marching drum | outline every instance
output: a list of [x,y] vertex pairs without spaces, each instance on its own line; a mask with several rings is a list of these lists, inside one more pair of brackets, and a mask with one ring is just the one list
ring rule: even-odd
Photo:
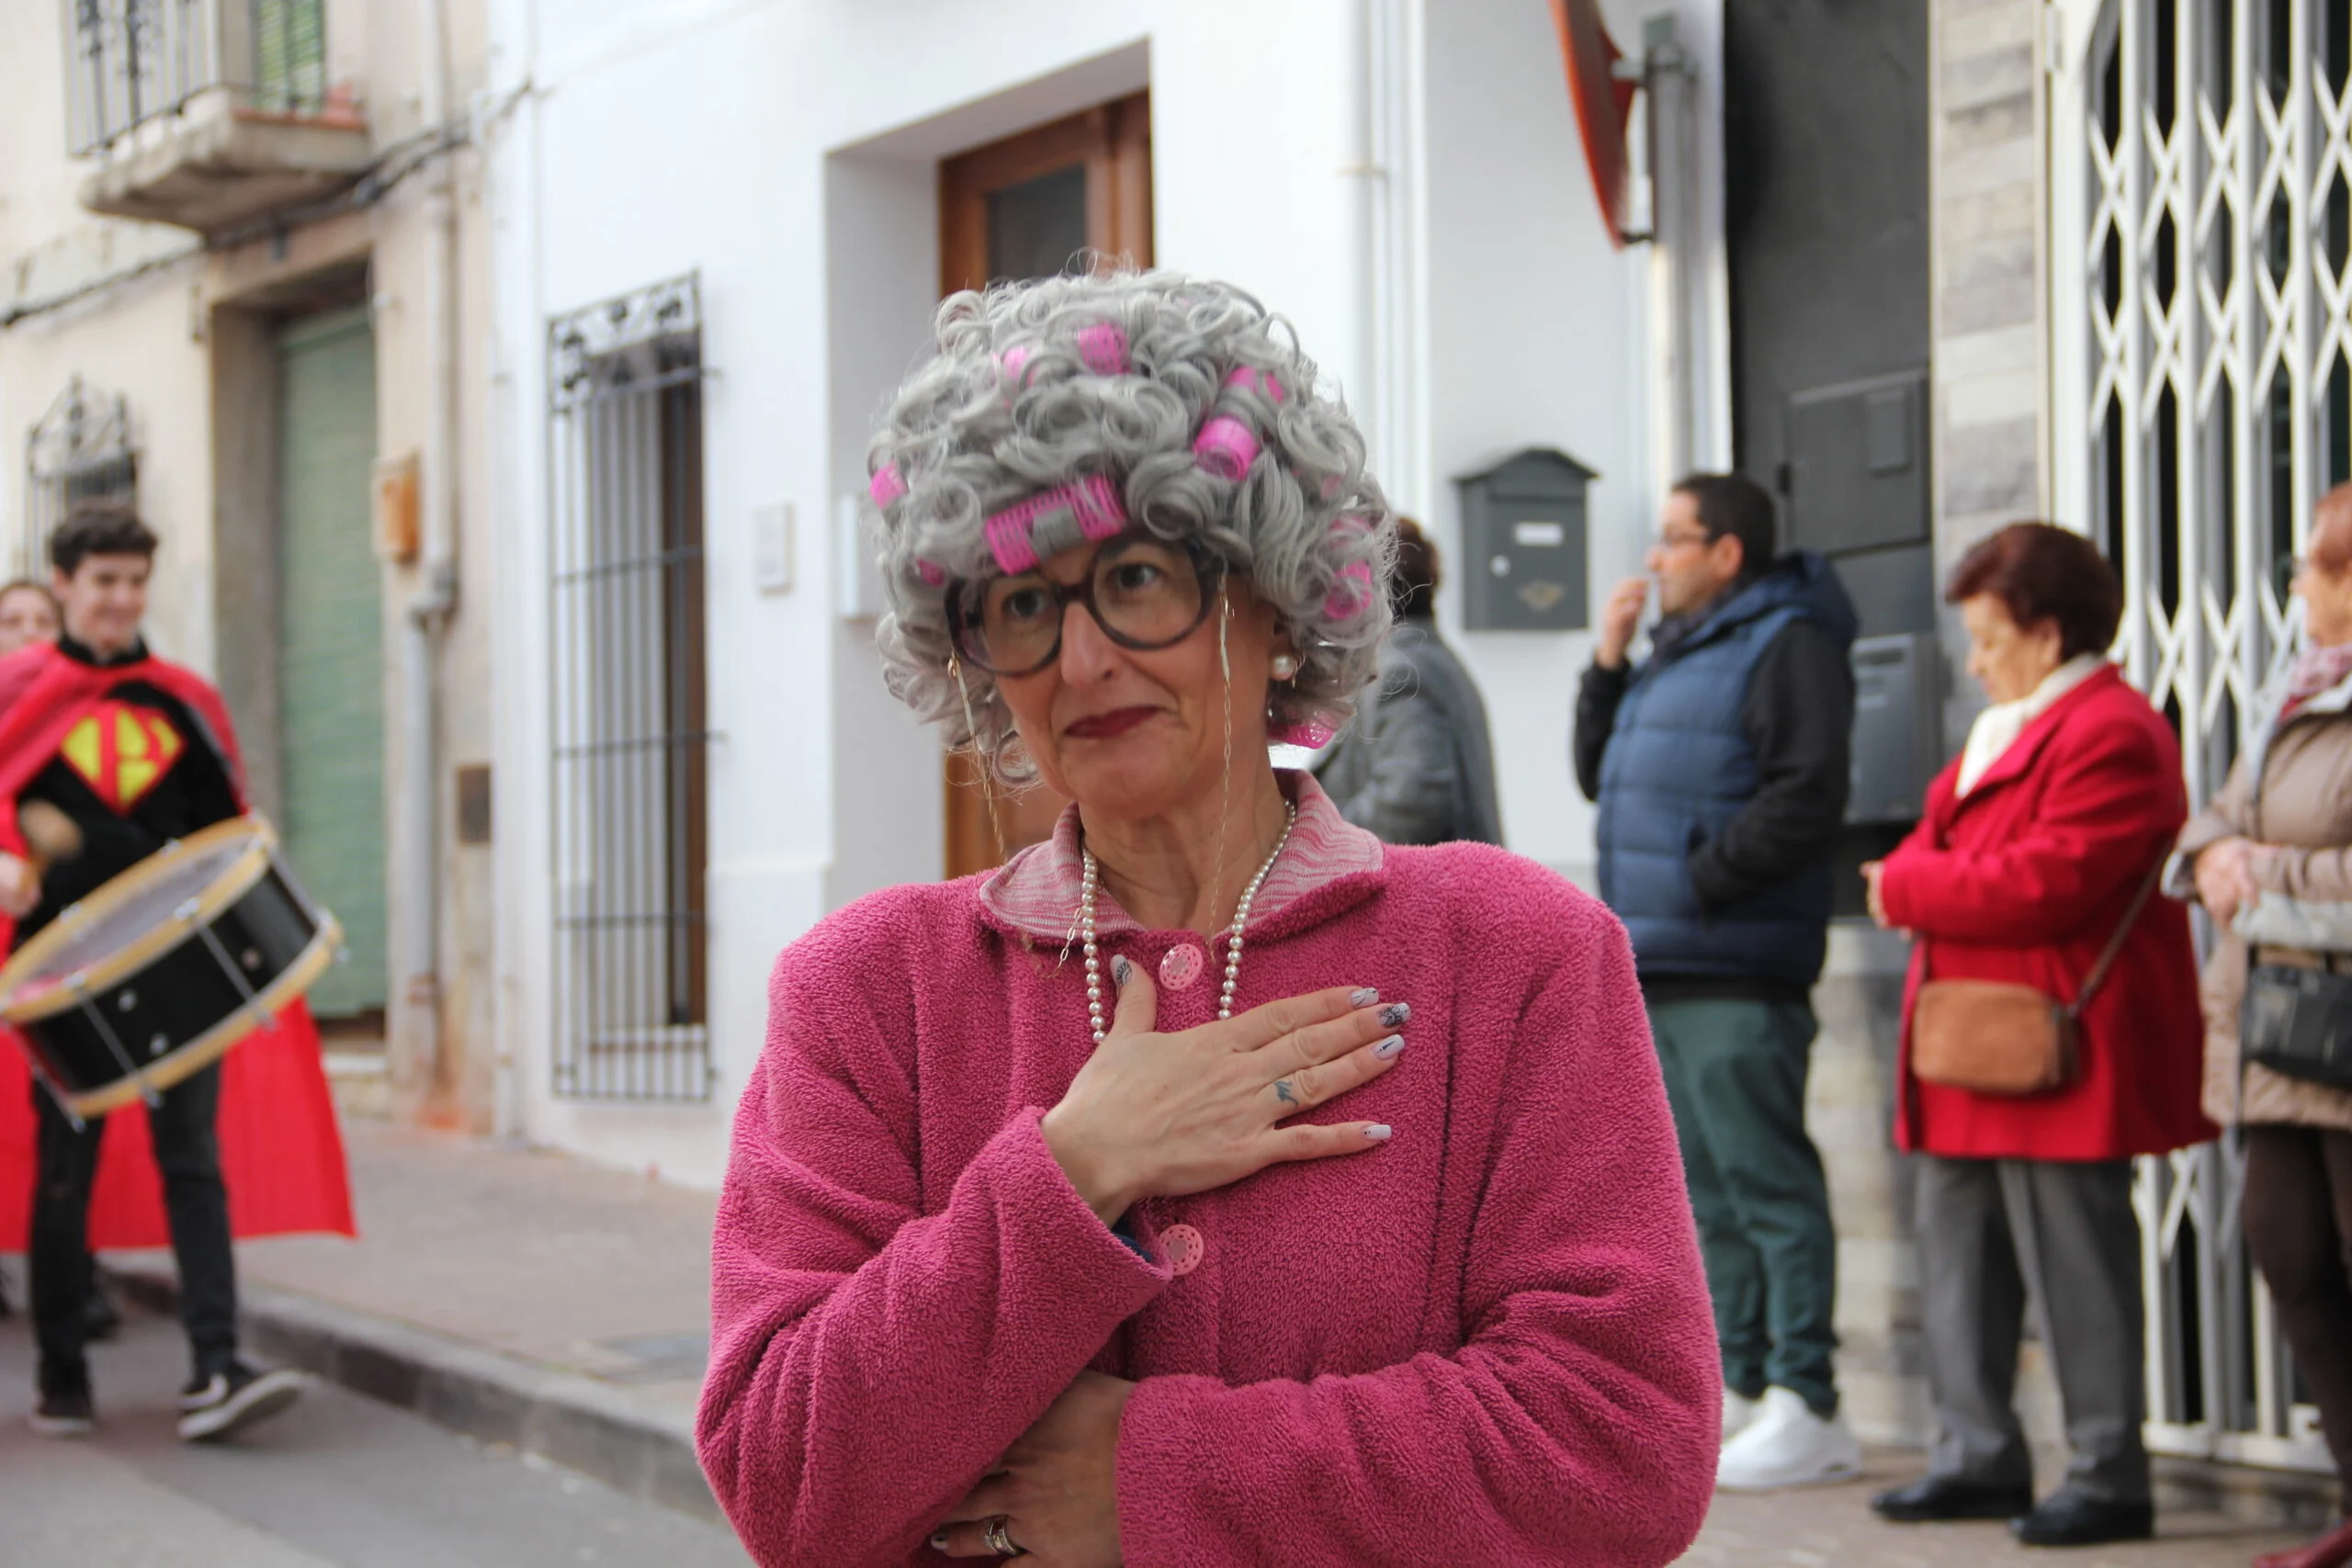
[[222,821],[168,845],[63,911],[0,969],[0,1019],[18,1031],[40,1077],[62,1108],[75,1119],[96,1116],[160,1092],[213,1063],[254,1030],[277,1028],[276,1015],[303,994],[336,958],[342,932],[332,916],[310,904],[282,863],[275,833],[258,815]]

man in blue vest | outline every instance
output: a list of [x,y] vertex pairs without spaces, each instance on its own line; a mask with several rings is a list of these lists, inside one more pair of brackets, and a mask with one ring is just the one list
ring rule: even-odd
[[[1718,1485],[1743,1491],[1809,1484],[1856,1474],[1860,1452],[1838,1411],[1833,1368],[1836,1240],[1820,1157],[1804,1127],[1805,1080],[1816,1023],[1809,998],[1823,964],[1833,899],[1831,857],[1847,806],[1854,686],[1848,657],[1858,617],[1826,559],[1809,552],[1776,557],[1774,506],[1761,488],[1737,476],[1694,474],[1675,486],[1646,561],[1650,576],[1624,582],[1610,597],[1577,701],[1572,752],[1579,786],[1597,803],[1601,894],[1630,932],[1684,1159],[1718,1324],[1727,1389]],[[1647,660],[1629,666],[1628,650],[1654,583],[1661,614]]]

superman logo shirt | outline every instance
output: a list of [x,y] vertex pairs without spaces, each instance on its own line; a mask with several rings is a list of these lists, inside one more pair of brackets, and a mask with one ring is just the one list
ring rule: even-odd
[[101,803],[126,816],[164,779],[187,749],[187,743],[165,713],[111,697],[99,702],[75,722],[61,745],[59,754]]

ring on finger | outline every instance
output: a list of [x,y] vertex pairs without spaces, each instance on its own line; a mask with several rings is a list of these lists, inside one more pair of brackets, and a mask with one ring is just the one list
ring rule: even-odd
[[999,1514],[983,1522],[983,1543],[999,1557],[1011,1558],[1027,1555],[1025,1551],[1012,1540],[1008,1532],[1009,1517]]

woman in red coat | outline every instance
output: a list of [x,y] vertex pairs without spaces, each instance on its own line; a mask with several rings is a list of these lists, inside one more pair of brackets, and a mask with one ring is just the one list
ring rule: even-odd
[[[1885,862],[1867,869],[1874,915],[1917,939],[1906,991],[1896,1127],[1898,1145],[1919,1154],[1916,1213],[1930,1388],[1938,1428],[1927,1478],[1876,1498],[1877,1512],[1897,1521],[2007,1517],[2027,1544],[2074,1545],[2143,1538],[2153,1533],[2149,1462],[2140,1434],[2144,1410],[2140,1230],[2132,1202],[2132,1160],[2213,1136],[2199,1107],[2201,1040],[2194,954],[2185,909],[2166,899],[2142,897],[2188,815],[2177,743],[2166,723],[2104,657],[2120,617],[2120,586],[2086,539],[2044,524],[2017,524],[1984,541],[1961,562],[1945,597],[1960,605],[1972,641],[1968,667],[1990,700],[1961,758],[1930,785],[1924,821]],[[2080,1069],[2067,1087],[2019,1098],[1920,1082],[1912,1070],[1910,1021],[1924,980],[1970,978],[2020,983],[2070,1003],[2127,920],[2118,961],[2079,1021]],[[2030,1454],[2010,1398],[2028,1293],[2035,1301],[2063,1399],[2073,1462],[2061,1490],[2034,1506]]]

